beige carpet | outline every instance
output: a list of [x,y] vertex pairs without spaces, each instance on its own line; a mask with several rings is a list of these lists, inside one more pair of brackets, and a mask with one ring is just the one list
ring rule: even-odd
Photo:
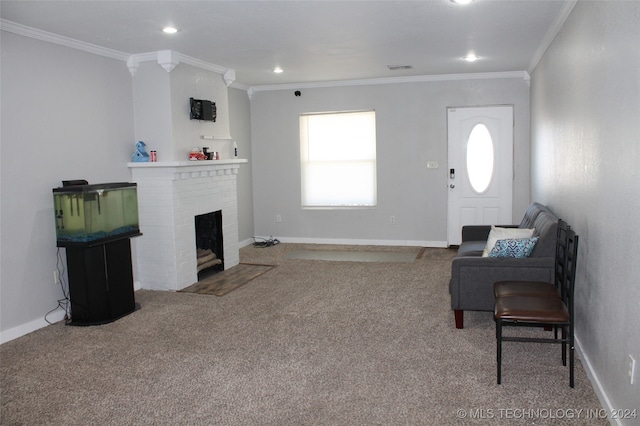
[[[576,366],[576,388],[568,387],[568,369],[561,364],[559,346],[510,342],[504,346],[503,385],[496,385],[495,326],[490,312],[465,313],[465,329],[456,331],[448,292],[451,261],[447,249],[430,249],[412,263],[340,262],[286,259],[286,253],[298,250],[345,250],[341,247],[283,243],[269,248],[244,247],[240,252],[240,262],[277,266],[223,297],[205,297],[197,294],[141,290],[135,293],[141,309],[113,323],[92,327],[71,327],[58,323],[0,346],[0,423],[10,425],[468,425],[608,425],[607,420],[583,414],[601,408],[579,359]],[[352,247],[353,251],[416,251],[412,248]],[[557,413],[584,409],[580,418],[557,418]]]
[[203,294],[219,296],[223,296],[236,289],[246,284],[252,280],[274,268],[274,265],[267,265],[242,263],[233,267],[209,276],[190,286],[179,291],[181,292]]
[[308,260],[339,261],[364,262],[399,262],[403,263],[414,262],[418,253],[417,249],[415,253],[409,252],[380,252],[364,251],[328,250],[297,250],[287,254],[287,259]]

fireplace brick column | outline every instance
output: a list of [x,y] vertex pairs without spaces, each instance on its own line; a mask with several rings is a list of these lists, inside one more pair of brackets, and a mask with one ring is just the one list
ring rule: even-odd
[[135,239],[135,250],[136,276],[143,289],[179,291],[197,281],[197,266],[194,217],[198,215],[220,210],[222,214],[225,270],[239,264],[237,193],[237,175],[241,164],[248,160],[214,160],[204,161],[139,163],[127,163],[131,170],[133,182],[137,183],[139,219],[142,236]]

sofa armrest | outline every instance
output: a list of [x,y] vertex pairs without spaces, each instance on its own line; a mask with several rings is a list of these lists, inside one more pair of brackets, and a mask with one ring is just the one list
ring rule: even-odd
[[493,311],[494,303],[493,283],[497,281],[510,280],[524,280],[554,282],[555,259],[550,257],[528,258],[513,258],[499,257],[491,258],[475,257],[458,257],[453,259],[452,264],[450,285],[451,301],[451,307],[455,310],[468,310]]
[[[466,225],[462,227],[462,242],[471,241],[486,241],[488,237],[491,230],[491,225]],[[505,228],[517,228],[519,225],[496,225],[494,226]]]

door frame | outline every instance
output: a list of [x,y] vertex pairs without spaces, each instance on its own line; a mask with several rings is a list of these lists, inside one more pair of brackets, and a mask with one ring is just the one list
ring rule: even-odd
[[[447,169],[447,245],[458,245],[461,241],[461,230],[463,225],[512,224],[514,171],[515,108],[513,104],[494,104],[492,105],[458,106],[447,107],[447,152],[448,156]],[[497,198],[488,196],[484,198],[489,200],[496,199],[500,204],[496,204],[496,212],[493,216],[480,213],[463,219],[459,210],[463,204],[462,200],[473,200],[473,197],[464,198],[463,194],[469,194],[469,184],[466,172],[466,152],[462,146],[463,142],[459,139],[456,146],[452,146],[453,138],[461,138],[466,141],[475,124],[469,125],[465,135],[451,133],[466,131],[459,128],[452,131],[451,113],[457,110],[477,110],[479,116],[484,111],[486,116],[492,113],[501,116],[498,132],[507,134],[507,144],[499,142],[497,147],[494,143],[494,163],[498,174],[492,180],[491,186],[496,186]],[[454,179],[449,176],[450,169],[455,169],[456,175]],[[479,201],[474,207],[481,211],[483,201]],[[502,117],[504,107],[509,109],[507,117]],[[456,205],[454,196],[459,197]],[[480,194],[476,200],[483,200]],[[453,209],[458,209],[458,213],[454,213]]]

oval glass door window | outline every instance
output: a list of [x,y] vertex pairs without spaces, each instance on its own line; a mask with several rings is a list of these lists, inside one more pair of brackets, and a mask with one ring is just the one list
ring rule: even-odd
[[466,160],[468,177],[473,190],[477,193],[482,193],[487,190],[491,182],[494,171],[494,147],[492,138],[487,128],[483,123],[475,125],[470,134],[467,144]]

